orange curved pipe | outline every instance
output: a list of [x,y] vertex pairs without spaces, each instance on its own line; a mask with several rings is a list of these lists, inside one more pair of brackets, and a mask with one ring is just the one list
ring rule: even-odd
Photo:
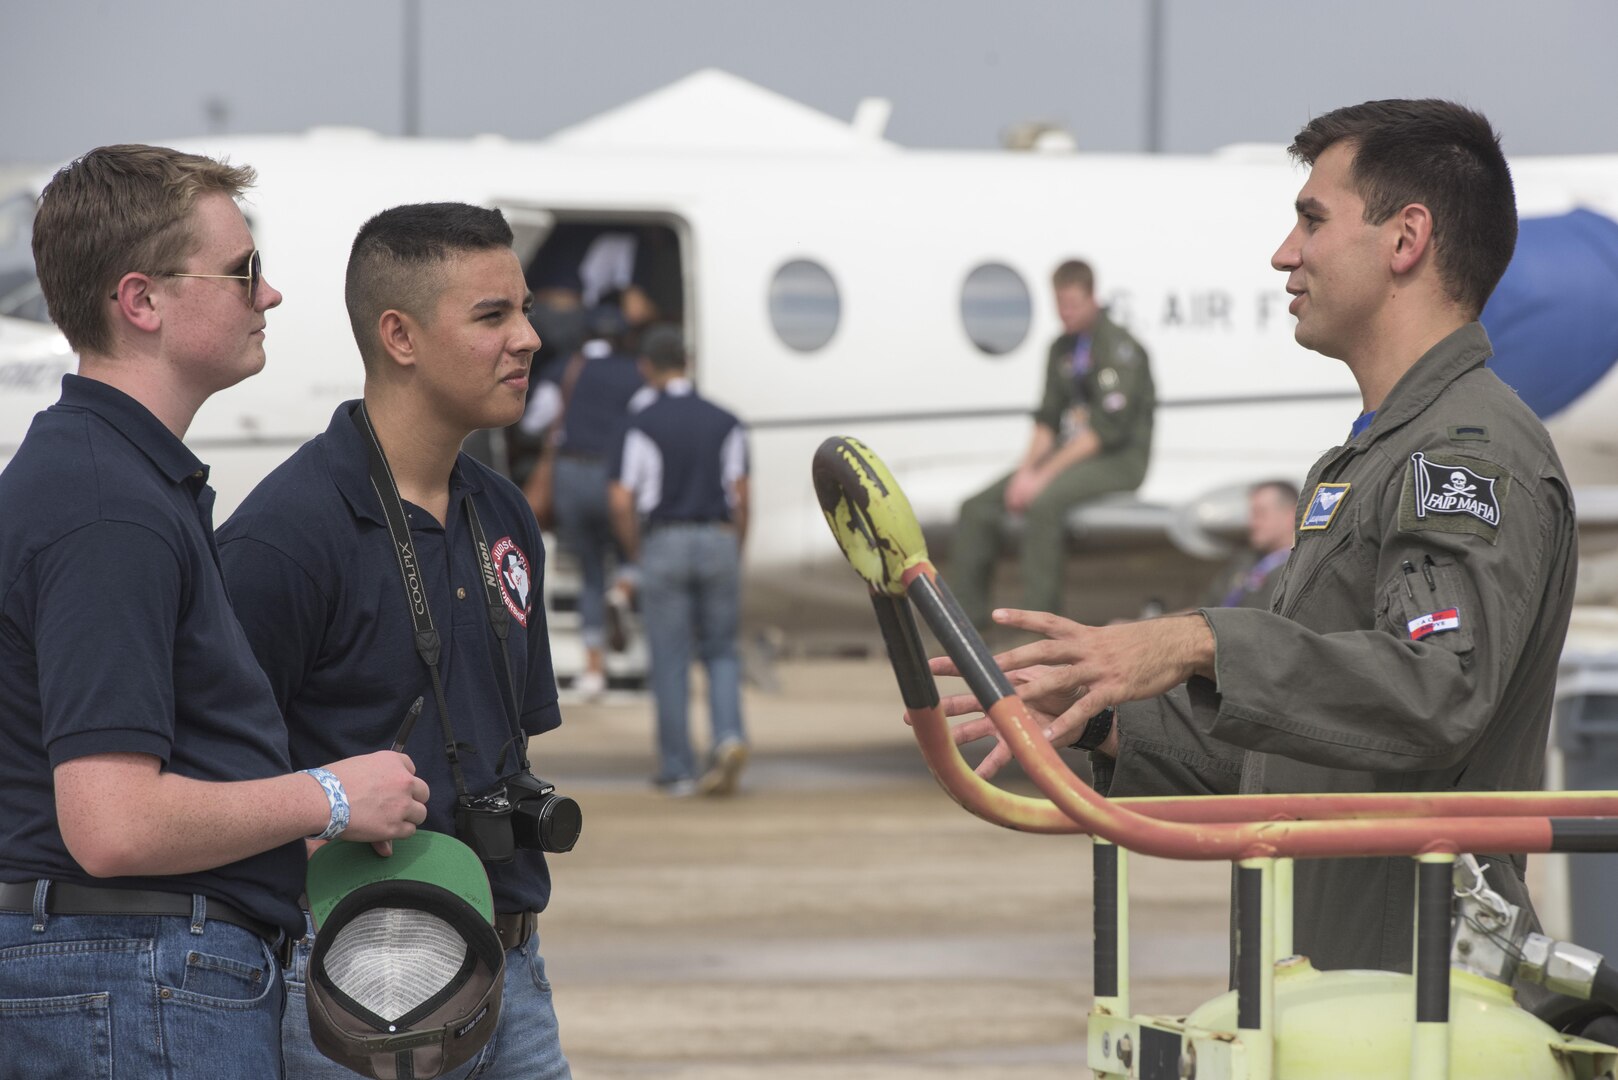
[[1228,860],[1260,856],[1293,858],[1410,855],[1431,850],[1537,852],[1551,851],[1552,835],[1548,817],[1414,817],[1370,819],[1221,822],[1185,822],[1160,820],[1110,802],[1093,791],[1068,769],[1014,695],[991,705],[988,715],[1032,780],[1062,812],[1086,831],[1137,853],[1165,858],[1195,860]]
[[[1107,800],[1072,773],[1014,694],[991,704],[986,712],[1015,757],[1049,801],[1025,798],[1002,790],[975,775],[958,750],[939,706],[907,711],[929,770],[957,803],[987,821],[1021,831],[1058,834],[1088,833],[1143,854],[1179,859],[1224,860],[1257,856],[1301,857],[1410,855],[1430,851],[1496,850],[1533,853],[1552,850],[1551,817],[1618,818],[1618,793],[1375,793],[1202,797],[1141,800]],[[907,585],[920,576],[936,577],[936,570],[925,561],[905,573]]]
[[[1376,819],[1406,817],[1618,817],[1618,792],[1524,792],[1502,793],[1457,792],[1419,793],[1319,793],[1219,796],[1188,796],[1108,799],[1110,803],[1154,819],[1190,823],[1218,823],[1297,820]],[[1019,831],[1050,834],[1088,834],[1048,799],[1034,799],[1008,792],[977,776],[954,742],[948,719],[936,708],[907,710],[906,715],[930,772],[950,796],[966,810],[991,823]]]

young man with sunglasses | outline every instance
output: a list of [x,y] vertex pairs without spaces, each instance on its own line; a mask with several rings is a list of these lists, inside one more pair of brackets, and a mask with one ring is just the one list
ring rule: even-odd
[[425,817],[427,790],[405,755],[384,751],[293,774],[277,703],[230,608],[213,541],[207,469],[180,441],[204,400],[263,368],[266,313],[282,296],[262,279],[251,235],[235,200],[254,178],[251,170],[152,146],[115,146],[96,149],[58,172],[41,197],[32,235],[36,264],[51,316],[80,355],[79,374],[65,376],[60,402],[38,415],[0,481],[0,1000],[3,1075],[181,1078],[280,1074],[281,945],[302,931],[297,898],[306,837],[385,841],[408,836]]
[[[262,481],[220,531],[221,557],[233,602],[287,719],[294,763],[392,744],[418,698],[423,708],[406,741],[432,790],[426,828],[467,838],[455,813],[462,796],[479,797],[527,769],[527,739],[560,723],[541,593],[543,550],[534,514],[516,486],[459,450],[472,431],[515,424],[524,411],[532,354],[540,343],[525,314],[531,302],[509,228],[499,212],[455,202],[395,207],[367,221],[354,241],[347,269],[346,302],[365,372],[364,399],[338,405],[328,428]],[[550,1080],[569,1076],[537,936],[537,915],[550,899],[550,879],[543,851],[519,846],[497,862],[483,849],[493,891],[497,930],[507,949],[502,1007],[495,1033],[482,1050],[447,1076]],[[293,1080],[353,1075],[315,1050],[309,1030],[305,984],[311,941],[304,940],[293,959],[284,1029],[287,1076]],[[437,637],[438,648],[419,649],[420,631]]]

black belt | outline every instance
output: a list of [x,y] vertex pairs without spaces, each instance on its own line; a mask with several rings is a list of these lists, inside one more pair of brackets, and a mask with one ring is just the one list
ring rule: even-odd
[[[193,898],[189,894],[88,886],[75,883],[52,881],[48,888],[45,908],[47,913],[61,915],[156,915],[190,917],[193,912]],[[275,948],[285,940],[279,929],[250,916],[226,902],[205,896],[205,917],[247,929]],[[33,911],[36,882],[0,883],[0,911],[29,913]]]
[[507,950],[522,948],[537,930],[537,913],[530,911],[513,913],[497,913],[494,920],[494,927],[503,947]]

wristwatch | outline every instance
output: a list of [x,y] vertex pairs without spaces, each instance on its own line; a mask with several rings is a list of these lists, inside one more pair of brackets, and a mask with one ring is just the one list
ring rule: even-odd
[[1114,708],[1108,706],[1089,719],[1079,739],[1069,745],[1069,749],[1092,751],[1098,749],[1106,740],[1112,731],[1116,715]]

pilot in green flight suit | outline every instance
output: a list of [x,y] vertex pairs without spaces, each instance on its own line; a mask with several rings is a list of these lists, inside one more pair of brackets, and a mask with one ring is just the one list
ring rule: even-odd
[[[1280,577],[1271,609],[1210,609],[1202,612],[1215,637],[1216,679],[1194,678],[1177,696],[1120,706],[1118,761],[1107,783],[1107,794],[1520,790],[1540,787],[1557,666],[1571,608],[1576,564],[1576,535],[1569,485],[1548,435],[1529,409],[1483,365],[1491,352],[1484,330],[1474,321],[1445,337],[1402,378],[1361,432],[1317,461],[1303,488],[1296,546]],[[1397,859],[1299,860],[1295,870],[1295,948],[1323,968],[1409,969],[1414,861]],[[1509,903],[1528,905],[1520,854],[1489,876]]]
[[[1366,412],[1345,444],[1325,452],[1300,490],[1296,543],[1269,610],[1216,609],[1115,627],[1088,627],[1043,616],[1014,615],[1007,623],[1043,630],[1060,644],[1042,659],[1066,663],[1018,690],[1058,742],[1070,742],[1105,705],[1121,705],[1111,738],[1095,738],[1098,788],[1115,797],[1190,793],[1517,790],[1540,787],[1558,661],[1571,610],[1578,556],[1570,486],[1549,436],[1532,412],[1484,364],[1492,349],[1476,318],[1507,265],[1516,240],[1516,213],[1509,172],[1487,119],[1450,102],[1370,102],[1320,116],[1300,133],[1292,152],[1314,168],[1297,201],[1298,221],[1272,262],[1287,274],[1300,344],[1346,362],[1360,386]],[[1300,860],[1296,865],[1295,947],[1318,967],[1410,970],[1414,873],[1412,859]],[[1482,852],[1493,887],[1512,903],[1527,905],[1522,856]],[[981,734],[970,721],[956,735],[961,741]]]
[[1057,610],[1061,604],[1067,515],[1076,505],[1107,493],[1135,490],[1146,476],[1156,398],[1146,352],[1127,331],[1110,320],[1094,299],[1092,270],[1075,259],[1059,266],[1052,279],[1065,332],[1050,347],[1043,400],[1034,414],[1034,433],[1018,469],[964,502],[952,540],[949,581],[965,612],[980,629],[989,625],[989,589],[1007,512],[1022,514],[1021,568],[1026,606],[1041,610]]

